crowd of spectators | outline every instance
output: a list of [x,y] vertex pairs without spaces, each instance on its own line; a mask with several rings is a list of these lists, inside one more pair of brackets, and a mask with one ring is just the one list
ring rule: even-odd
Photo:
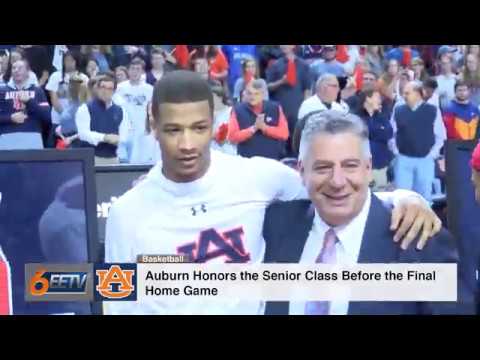
[[151,119],[150,103],[155,84],[167,72],[185,68],[200,73],[209,83],[215,96],[214,132],[211,145],[222,151],[243,156],[265,156],[294,165],[298,154],[298,140],[308,114],[329,109],[356,114],[368,125],[374,172],[373,187],[380,190],[397,187],[415,190],[430,200],[435,196],[435,184],[445,171],[442,148],[445,139],[478,140],[480,136],[479,118],[480,92],[480,45],[162,45],[0,45],[0,150],[55,148],[64,151],[71,148],[90,147],[95,148],[96,164],[151,164],[161,161],[161,152],[150,127]]

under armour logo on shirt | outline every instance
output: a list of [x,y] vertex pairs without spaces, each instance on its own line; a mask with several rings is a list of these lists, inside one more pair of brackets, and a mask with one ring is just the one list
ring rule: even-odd
[[207,212],[206,205],[204,204],[200,204],[202,205],[198,208],[199,207],[191,207],[192,215],[195,216],[197,215],[200,210],[201,212],[205,213]]

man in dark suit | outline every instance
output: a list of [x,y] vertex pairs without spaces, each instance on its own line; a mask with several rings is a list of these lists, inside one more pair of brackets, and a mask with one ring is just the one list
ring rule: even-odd
[[273,204],[267,211],[264,226],[264,237],[267,244],[265,262],[277,262],[311,264],[320,263],[334,263],[344,265],[353,265],[357,263],[458,263],[458,302],[452,302],[321,302],[311,302],[299,303],[277,302],[267,303],[266,314],[306,314],[310,315],[345,314],[415,314],[474,313],[474,274],[462,268],[453,239],[444,229],[431,240],[421,252],[413,249],[402,250],[393,240],[394,235],[390,229],[390,212],[368,188],[372,175],[372,162],[368,137],[368,130],[363,122],[357,116],[330,111],[326,111],[311,115],[302,134],[300,149],[300,171],[311,201],[304,200]]

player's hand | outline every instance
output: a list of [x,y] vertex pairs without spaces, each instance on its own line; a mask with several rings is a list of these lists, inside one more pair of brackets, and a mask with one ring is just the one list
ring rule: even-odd
[[22,112],[16,112],[11,115],[11,121],[17,124],[23,124],[28,116]]
[[410,196],[400,201],[398,205],[393,209],[392,213],[391,230],[396,232],[394,238],[395,243],[401,240],[401,248],[405,250],[416,237],[422,233],[418,241],[416,248],[420,250],[424,247],[427,241],[441,230],[442,222],[423,199],[417,196]]

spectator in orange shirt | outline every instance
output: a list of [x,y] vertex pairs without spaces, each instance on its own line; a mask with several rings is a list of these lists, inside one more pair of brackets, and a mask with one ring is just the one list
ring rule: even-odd
[[447,139],[468,140],[477,140],[480,135],[479,121],[480,119],[480,111],[477,106],[472,103],[470,99],[470,90],[467,82],[457,81],[454,88],[455,92],[455,98],[449,102],[443,113],[443,118],[447,133]]
[[238,144],[237,149],[238,154],[245,157],[261,156],[278,160],[284,157],[285,147],[286,141],[289,136],[288,123],[281,107],[277,102],[264,100],[264,96],[266,91],[264,82],[258,79],[252,81],[247,85],[246,92],[246,102],[241,102],[237,104],[231,114],[228,127],[228,133],[227,137],[230,142]]
[[212,90],[218,92],[222,91],[222,92],[226,91],[226,78],[227,80],[229,66],[226,58],[222,51],[214,45],[203,45],[199,46],[196,46],[191,53],[191,62],[192,70],[201,74],[206,79],[207,79],[212,87]]
[[205,51],[207,59],[209,66],[209,79],[216,81],[224,82],[228,75],[228,71],[229,67],[228,62],[223,52],[214,45],[205,45],[206,49]]

